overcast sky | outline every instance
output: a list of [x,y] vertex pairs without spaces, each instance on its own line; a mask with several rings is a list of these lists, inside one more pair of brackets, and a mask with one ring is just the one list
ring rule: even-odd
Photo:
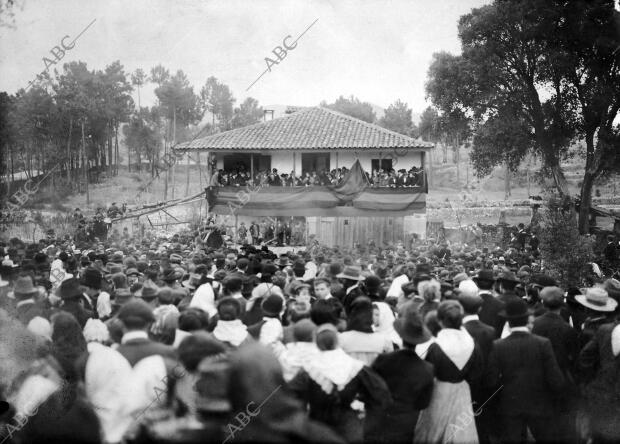
[[[340,95],[353,95],[384,108],[399,98],[409,104],[415,112],[421,112],[426,106],[424,87],[428,67],[433,53],[439,51],[460,52],[456,23],[461,15],[491,1],[485,0],[269,0],[105,0],[21,0],[24,8],[16,10],[15,28],[0,28],[0,91],[15,93],[45,68],[43,58],[68,34],[67,44],[95,19],[60,63],[82,60],[92,69],[100,69],[119,59],[128,73],[142,67],[148,74],[151,67],[161,63],[172,72],[182,68],[198,93],[208,76],[214,76],[230,86],[238,104],[248,96],[258,99],[261,105],[275,104],[309,106],[316,105],[322,100],[332,101]],[[316,19],[319,19],[301,38],[295,48],[247,91],[248,86],[267,68],[265,57],[275,58],[271,51],[289,34],[294,41]],[[152,104],[154,97],[151,87],[142,93],[142,106]]]

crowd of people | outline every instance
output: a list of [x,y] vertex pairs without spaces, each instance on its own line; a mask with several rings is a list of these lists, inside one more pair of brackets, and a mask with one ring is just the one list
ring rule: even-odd
[[[307,171],[298,175],[293,171],[289,173],[279,173],[276,168],[258,171],[252,181],[250,172],[246,170],[245,166],[240,165],[237,169],[229,170],[218,169],[211,178],[211,186],[244,186],[249,185],[295,187],[320,186],[336,186],[341,184],[349,170],[345,167],[334,169],[330,171]],[[404,169],[375,169],[370,173],[366,171],[364,173],[369,184],[373,187],[389,187],[393,188],[412,187],[419,187],[424,185],[424,170],[414,166],[408,170]]]
[[[237,243],[242,245],[247,244],[255,246],[266,244],[277,246],[302,246],[306,244],[306,226],[305,221],[300,218],[279,218],[277,219],[264,217],[256,220],[252,220],[248,225],[242,221],[237,228],[236,233],[233,226],[221,227],[218,229],[225,234],[231,239],[235,239]],[[209,230],[216,228],[216,216],[209,219],[205,228]]]
[[427,241],[381,248],[371,244],[354,248],[320,247],[278,255],[264,246],[208,248],[196,231],[166,238],[122,239],[117,242],[77,242],[70,238],[29,244],[15,238],[1,245],[0,320],[0,395],[10,408],[0,416],[0,441],[19,443],[57,443],[339,442],[467,443],[482,442],[618,442],[620,438],[620,336],[619,315],[620,281],[603,276],[595,265],[588,269],[579,288],[562,288],[546,271],[535,251],[476,247]]

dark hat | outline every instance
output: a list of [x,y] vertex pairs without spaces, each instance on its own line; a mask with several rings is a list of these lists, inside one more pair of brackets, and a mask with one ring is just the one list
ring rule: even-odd
[[343,269],[342,264],[338,263],[339,262],[334,262],[329,265],[329,273],[331,276],[335,276],[342,272]]
[[226,270],[220,269],[216,271],[215,271],[213,279],[218,282],[222,281],[227,277],[227,273]]
[[537,274],[533,276],[532,275],[531,282],[532,284],[540,287],[555,287],[557,286],[557,282],[555,279],[548,275],[544,274]]
[[173,268],[169,268],[165,270],[164,269],[162,279],[163,281],[168,283],[173,282],[181,278],[182,277],[182,273]]
[[393,323],[394,329],[405,342],[414,345],[426,342],[431,338],[430,334],[417,310],[417,304],[412,302],[408,302],[400,309],[399,316]]
[[159,288],[151,285],[146,285],[142,287],[142,290],[139,295],[142,299],[146,301],[150,301],[154,299],[158,296],[159,290]]
[[69,278],[61,283],[56,292],[57,296],[64,300],[75,299],[82,297],[83,293],[81,286],[76,278]]
[[501,282],[501,281],[519,283],[521,282],[517,277],[515,273],[511,271],[505,271],[501,273],[500,273],[497,279],[497,280]]
[[122,273],[123,267],[122,269],[122,265],[116,263],[108,262],[106,265],[106,269],[109,275],[120,273]]
[[129,268],[125,271],[125,275],[128,276],[142,276],[143,274],[139,272],[136,268]]
[[373,275],[366,277],[365,284],[367,289],[372,290],[377,290],[380,288],[382,280],[377,276]]
[[118,251],[111,256],[110,261],[111,262],[121,264],[123,263],[123,256],[122,252],[118,252]]
[[277,266],[273,263],[268,261],[261,264],[261,275],[271,275],[275,274],[278,270]]
[[481,269],[473,279],[475,281],[482,281],[493,282],[496,280],[494,276],[493,271],[488,269]]
[[114,292],[114,299],[113,301],[114,305],[122,305],[127,303],[134,298],[130,290],[126,288],[117,288]]
[[125,323],[132,320],[141,320],[145,324],[149,324],[155,321],[155,317],[152,310],[152,307],[142,300],[137,299],[128,302],[121,307],[118,313],[118,319]]
[[279,316],[282,310],[283,306],[283,299],[279,295],[273,294],[264,299],[261,304],[261,308],[264,314],[268,316]]
[[522,299],[518,298],[515,298],[510,300],[506,303],[505,308],[501,310],[498,314],[502,317],[508,319],[516,319],[526,317],[530,315],[530,311],[526,302]]
[[305,273],[305,262],[302,260],[296,260],[292,267],[293,271],[294,272],[298,272]]
[[84,272],[82,280],[82,285],[92,288],[97,289],[101,289],[102,277],[101,272],[94,268],[87,268]]
[[191,289],[195,289],[199,287],[201,285],[202,279],[202,275],[197,273],[191,273],[188,278],[188,279],[183,281],[182,284],[183,286]]
[[417,284],[413,282],[407,282],[403,284],[402,283],[401,289],[406,297],[414,293],[416,293],[417,289]]
[[564,301],[564,291],[560,288],[556,286],[545,286],[540,292],[540,298],[545,306],[551,309],[555,309],[561,307]]
[[14,294],[16,298],[25,297],[29,297],[38,293],[38,289],[33,285],[32,279],[28,276],[22,276],[17,279],[15,283],[14,290]]
[[136,267],[138,271],[143,273],[145,271],[148,269],[148,263],[145,261],[137,261],[136,263]]
[[172,264],[180,264],[182,260],[182,259],[181,255],[174,253],[172,254],[171,254],[169,258],[169,262]]
[[290,266],[292,263],[289,258],[288,255],[284,254],[281,254],[279,258],[275,261],[275,265],[282,267]]
[[431,265],[426,263],[421,263],[416,266],[416,274],[429,275],[431,274],[432,268],[431,270]]

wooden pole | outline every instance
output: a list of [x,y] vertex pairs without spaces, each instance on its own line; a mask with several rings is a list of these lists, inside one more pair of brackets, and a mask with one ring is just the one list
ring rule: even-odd
[[255,175],[254,174],[254,155],[252,152],[250,160],[251,161],[250,168],[250,183],[254,185],[255,184],[254,179]]

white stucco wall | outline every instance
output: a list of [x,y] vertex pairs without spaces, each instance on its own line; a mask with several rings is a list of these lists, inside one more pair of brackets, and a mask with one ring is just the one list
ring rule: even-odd
[[[371,172],[371,159],[392,158],[392,165],[397,170],[403,168],[409,170],[412,166],[421,167],[421,153],[396,150],[376,151],[360,151],[360,152],[337,150],[332,150],[330,154],[330,169],[344,166],[350,168],[359,157],[362,169]],[[280,174],[285,173],[289,174],[294,168],[299,175],[302,169],[302,151],[265,151],[260,154],[271,156],[271,169],[276,168]],[[217,164],[217,168],[223,168],[224,163],[223,160],[224,153],[216,153]],[[318,151],[306,151],[315,153]]]

